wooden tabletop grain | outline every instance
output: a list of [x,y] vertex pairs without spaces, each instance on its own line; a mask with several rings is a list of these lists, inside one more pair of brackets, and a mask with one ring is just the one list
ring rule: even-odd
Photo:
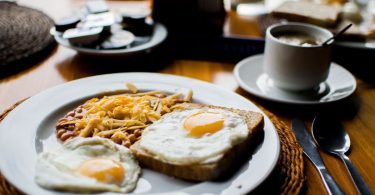
[[[319,106],[299,106],[281,105],[265,101],[254,97],[239,88],[232,73],[235,64],[206,61],[200,61],[185,59],[161,62],[160,67],[146,70],[185,76],[213,83],[236,92],[274,112],[279,118],[289,125],[292,117],[301,117],[309,123],[317,112],[328,112],[340,119],[351,137],[352,147],[349,156],[371,188],[375,192],[375,106],[375,89],[372,83],[357,79],[358,88],[353,96],[346,100],[331,105]],[[0,79],[0,112],[18,101],[36,94],[50,87],[66,82],[88,76],[112,72],[125,72],[130,70],[125,67],[111,67],[105,62],[98,62],[88,61],[80,56],[73,50],[58,46],[46,59],[23,71],[12,76]],[[49,0],[21,0],[18,4],[27,5],[42,10],[56,20],[75,11],[86,2],[78,0],[53,1]],[[253,17],[238,16],[229,12],[225,27],[225,33],[244,36],[260,36],[260,29],[253,23],[257,20]],[[342,163],[337,159],[322,152],[321,154],[325,163],[335,179],[347,194],[357,194]],[[307,168],[307,175],[306,194],[327,194],[320,179],[310,162],[306,160]],[[149,9],[149,3],[137,1],[107,1],[112,9],[119,9],[123,6],[142,6]]]

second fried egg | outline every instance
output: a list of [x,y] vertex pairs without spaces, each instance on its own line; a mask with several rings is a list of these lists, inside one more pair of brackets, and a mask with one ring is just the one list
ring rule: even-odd
[[36,174],[35,179],[38,184],[45,188],[73,192],[99,192],[103,191],[124,192],[130,192],[136,187],[141,170],[135,158],[127,148],[116,144],[110,140],[98,137],[88,138],[83,138],[77,137],[64,143],[63,147],[55,151],[41,153],[38,158],[36,169]]

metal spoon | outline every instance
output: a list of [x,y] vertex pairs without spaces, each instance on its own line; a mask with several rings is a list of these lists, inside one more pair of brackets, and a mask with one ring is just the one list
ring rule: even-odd
[[340,36],[349,29],[352,25],[351,23],[349,24],[342,29],[333,36],[328,39],[322,43],[323,46],[328,45],[332,43]]
[[350,148],[350,140],[349,136],[345,130],[340,123],[331,118],[327,117],[320,116],[316,116],[313,122],[312,129],[312,134],[314,139],[322,149],[329,153],[336,155],[343,161],[351,177],[351,178],[355,185],[357,191],[361,194],[367,195],[372,194],[370,189],[364,180],[360,173],[355,167],[350,160],[345,154]]

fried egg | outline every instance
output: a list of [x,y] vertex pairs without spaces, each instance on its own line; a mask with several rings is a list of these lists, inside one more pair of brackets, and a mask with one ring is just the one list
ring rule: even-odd
[[97,192],[102,191],[125,192],[130,192],[136,187],[139,176],[141,170],[137,162],[130,151],[126,148],[116,144],[110,140],[98,137],[88,138],[82,138],[78,137],[64,143],[63,147],[55,151],[41,153],[38,158],[36,166],[36,173],[35,180],[39,185],[48,189],[52,189],[64,191],[77,192]]
[[179,165],[187,165],[214,162],[220,159],[226,151],[230,150],[234,146],[244,141],[248,136],[248,128],[244,119],[236,113],[221,109],[213,108],[191,108],[166,114],[160,119],[145,129],[139,142],[139,146],[144,150],[153,155],[155,158],[167,163]]

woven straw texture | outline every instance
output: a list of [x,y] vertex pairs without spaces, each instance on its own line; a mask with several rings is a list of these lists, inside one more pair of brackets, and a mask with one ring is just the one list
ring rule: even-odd
[[4,67],[11,64],[13,67],[13,63],[27,58],[36,55],[43,50],[54,43],[54,40],[49,31],[54,24],[53,20],[40,11],[18,5],[14,3],[6,2],[0,2],[0,68]]
[[[280,140],[281,148],[279,161],[277,167],[279,172],[275,175],[280,184],[278,186],[280,187],[279,192],[281,194],[299,194],[304,184],[305,180],[304,168],[303,153],[303,149],[299,145],[296,140],[295,136],[289,127],[270,112],[264,109],[263,110],[268,116],[276,127]],[[5,195],[13,195],[22,194],[15,188],[6,181],[4,177],[3,178],[0,173],[0,194]],[[16,104],[4,112],[0,116],[0,122],[4,119],[9,112],[22,102],[22,101]]]

